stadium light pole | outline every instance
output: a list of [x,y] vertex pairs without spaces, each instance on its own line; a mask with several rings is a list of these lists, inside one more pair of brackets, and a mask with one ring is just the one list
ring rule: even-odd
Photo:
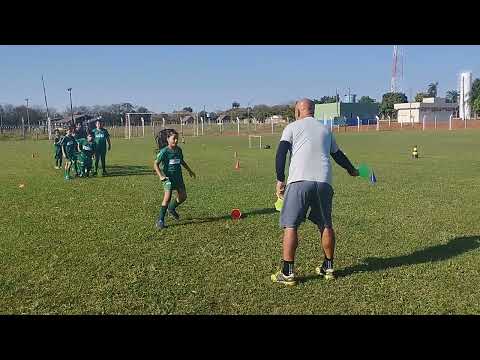
[[70,100],[71,114],[72,122],[74,126],[75,124],[75,122],[73,112],[72,98],[71,94],[72,88],[68,88],[67,90],[69,93]]
[[25,101],[26,101],[26,105],[27,119],[28,128],[30,129],[29,111],[28,102],[29,102],[29,98],[26,98]]

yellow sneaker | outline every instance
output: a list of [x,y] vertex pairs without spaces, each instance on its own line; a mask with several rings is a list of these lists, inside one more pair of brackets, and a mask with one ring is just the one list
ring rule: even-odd
[[285,276],[282,272],[283,271],[279,271],[274,274],[271,275],[271,278],[272,282],[277,283],[281,283],[289,286],[293,286],[297,284],[294,273],[289,276]]
[[319,276],[323,277],[328,280],[336,279],[335,278],[334,269],[332,268],[328,268],[326,269],[322,266],[320,266],[316,268],[315,271]]

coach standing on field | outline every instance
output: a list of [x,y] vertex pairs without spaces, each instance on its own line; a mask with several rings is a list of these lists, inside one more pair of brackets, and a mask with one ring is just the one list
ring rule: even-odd
[[108,152],[111,148],[110,136],[107,129],[103,128],[103,122],[97,119],[96,124],[96,128],[92,130],[94,136],[94,140],[96,144],[95,159],[95,164],[94,175],[98,174],[98,166],[99,160],[101,160],[102,166],[102,177],[107,175],[106,169],[106,165],[105,161],[107,149],[107,142],[108,144]]
[[[298,244],[297,229],[306,218],[307,211],[311,209],[307,218],[317,225],[325,258],[322,265],[316,268],[317,274],[327,279],[334,279],[333,261],[335,244],[335,239],[331,215],[333,194],[330,156],[352,176],[358,176],[358,172],[337,145],[333,134],[329,128],[314,118],[314,102],[308,99],[302,99],[295,104],[295,121],[287,126],[284,130],[276,153],[277,196],[284,198],[283,205],[280,216],[280,225],[284,229],[282,269],[271,276],[271,281],[295,286],[294,262],[295,252]],[[291,154],[288,180],[286,185],[284,172],[286,157],[289,150]]]

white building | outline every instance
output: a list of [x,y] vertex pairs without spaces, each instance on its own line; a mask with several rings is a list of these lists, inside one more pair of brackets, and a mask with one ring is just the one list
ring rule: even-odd
[[276,115],[274,115],[270,117],[265,119],[265,123],[271,124],[273,122],[275,124],[280,123],[284,123],[287,121],[282,116]]
[[394,109],[398,111],[397,118],[399,123],[422,123],[424,115],[426,121],[434,120],[436,118],[437,121],[448,121],[451,115],[454,115],[458,107],[458,103],[447,103],[444,98],[437,98],[423,98],[423,102],[406,103],[394,104]]

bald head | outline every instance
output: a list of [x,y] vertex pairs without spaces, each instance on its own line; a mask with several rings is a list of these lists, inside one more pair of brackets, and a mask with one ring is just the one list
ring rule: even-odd
[[295,108],[295,112],[296,118],[297,120],[302,119],[306,117],[313,117],[314,115],[314,108],[315,110],[314,102],[309,99],[305,98],[298,101],[297,102]]

